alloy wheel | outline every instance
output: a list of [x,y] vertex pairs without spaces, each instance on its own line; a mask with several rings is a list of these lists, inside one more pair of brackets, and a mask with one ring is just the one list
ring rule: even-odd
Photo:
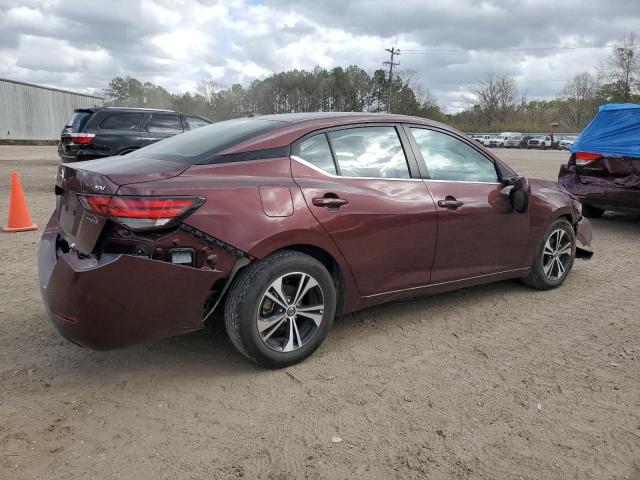
[[257,327],[261,340],[271,349],[280,352],[291,352],[297,350],[309,342],[318,330],[324,316],[324,295],[318,282],[311,275],[301,272],[293,272],[281,276],[271,283],[261,297],[256,320]]
[[572,251],[571,239],[565,230],[561,229],[556,229],[551,234],[546,241],[543,252],[543,271],[545,276],[551,280],[556,281],[562,278],[567,272],[567,267],[571,261]]

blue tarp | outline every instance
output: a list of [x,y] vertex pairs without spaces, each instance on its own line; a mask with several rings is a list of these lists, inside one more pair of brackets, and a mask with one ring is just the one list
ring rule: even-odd
[[598,113],[582,132],[571,148],[571,152],[585,152],[598,153],[605,156],[620,157],[640,157],[640,104],[607,104],[600,106]]

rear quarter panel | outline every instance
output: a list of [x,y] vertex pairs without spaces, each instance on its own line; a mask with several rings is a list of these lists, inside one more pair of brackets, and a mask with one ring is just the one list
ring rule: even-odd
[[[177,177],[164,180],[125,185],[118,191],[118,195],[203,195],[206,199],[204,205],[186,219],[185,223],[221,240],[257,259],[263,258],[274,251],[294,245],[310,245],[324,250],[334,258],[340,268],[345,287],[344,292],[343,312],[352,311],[359,298],[352,275],[346,262],[334,242],[311,213],[299,188],[292,178],[289,156],[271,159],[208,165],[194,165]],[[282,199],[288,190],[287,208],[273,209],[273,194]]]

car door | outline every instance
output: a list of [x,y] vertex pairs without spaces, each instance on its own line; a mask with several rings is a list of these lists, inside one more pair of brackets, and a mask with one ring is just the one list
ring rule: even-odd
[[366,296],[424,285],[429,282],[429,268],[433,262],[435,250],[437,212],[433,201],[424,183],[419,177],[417,165],[409,147],[409,155],[405,154],[406,139],[404,131],[393,125],[375,125],[350,126],[307,136],[295,143],[292,149],[292,176],[300,188],[312,213],[333,239],[350,266],[360,293]]
[[146,123],[140,136],[143,146],[145,146],[175,135],[184,131],[180,116],[176,114],[158,113],[152,113]]
[[470,143],[448,132],[414,126],[407,128],[418,160],[426,170],[425,182],[435,201],[438,214],[438,232],[435,259],[431,272],[431,283],[448,282],[476,276],[523,268],[526,261],[526,249],[529,238],[529,212],[520,213],[514,212],[507,196],[500,193],[504,186],[500,181],[498,170],[493,160]]

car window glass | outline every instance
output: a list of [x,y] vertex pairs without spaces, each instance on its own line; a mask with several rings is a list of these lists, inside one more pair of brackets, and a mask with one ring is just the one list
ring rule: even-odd
[[446,134],[430,130],[418,128],[410,128],[426,164],[431,179],[438,180],[485,182],[498,182],[497,174],[493,163],[488,159],[470,146],[455,138]]
[[196,117],[189,117],[185,116],[184,118],[187,125],[190,130],[193,130],[210,124],[210,123],[203,119]]
[[391,178],[411,178],[404,152],[396,129],[391,126],[376,126],[374,127],[362,127],[333,131],[328,133],[333,147],[340,170],[341,175],[355,177]]
[[143,163],[150,158],[161,159],[192,164],[206,164],[219,153],[242,142],[283,127],[288,124],[281,121],[263,119],[259,118],[245,118],[223,121],[211,124],[204,127],[165,139],[161,142],[157,142],[128,154],[127,159],[135,159]]
[[89,119],[93,114],[90,112],[84,112],[75,112],[66,127],[70,127],[72,132],[81,132]]
[[325,134],[317,134],[301,142],[299,149],[299,157],[306,161],[323,170],[335,175],[336,174],[336,170],[331,151],[327,140]]
[[143,116],[141,113],[122,113],[120,114],[112,114],[106,117],[101,123],[99,127],[101,129],[126,130],[137,130],[138,125]]
[[179,116],[175,115],[161,114],[153,114],[147,124],[146,131],[150,133],[178,133],[183,131]]

